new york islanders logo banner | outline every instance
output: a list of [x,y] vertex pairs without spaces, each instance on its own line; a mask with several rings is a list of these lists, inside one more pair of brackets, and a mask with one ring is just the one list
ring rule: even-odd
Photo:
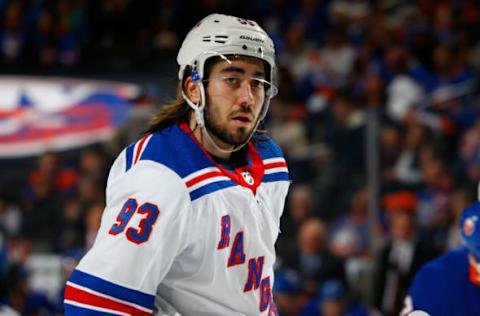
[[140,95],[140,88],[133,84],[112,82],[59,78],[25,77],[0,76],[0,158],[10,158],[30,156],[49,150],[60,150],[73,148],[107,140],[112,137],[119,127],[127,121],[132,105],[130,101]]

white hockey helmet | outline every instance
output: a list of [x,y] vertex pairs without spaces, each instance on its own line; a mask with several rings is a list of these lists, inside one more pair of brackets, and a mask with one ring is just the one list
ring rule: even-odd
[[211,14],[206,17],[196,24],[193,29],[189,32],[184,40],[177,56],[177,61],[180,67],[178,75],[179,79],[183,79],[185,69],[188,65],[199,75],[198,80],[204,79],[204,65],[206,60],[214,56],[237,55],[244,55],[258,58],[266,62],[269,66],[270,72],[268,80],[275,84],[275,74],[276,70],[275,59],[275,52],[273,42],[268,35],[256,22],[232,16],[220,14]]

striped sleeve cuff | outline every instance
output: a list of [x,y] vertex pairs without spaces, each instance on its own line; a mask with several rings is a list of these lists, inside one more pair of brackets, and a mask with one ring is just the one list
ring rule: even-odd
[[124,287],[78,270],[74,270],[66,285],[64,305],[65,305],[65,315],[128,315],[141,316],[152,315],[155,296],[151,295],[135,290]]

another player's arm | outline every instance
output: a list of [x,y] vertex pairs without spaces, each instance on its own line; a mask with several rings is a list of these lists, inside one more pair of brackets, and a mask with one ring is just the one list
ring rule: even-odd
[[99,315],[125,313],[129,315],[152,315],[156,288],[169,270],[175,257],[185,248],[187,243],[189,214],[191,207],[189,196],[185,186],[179,177],[168,168],[150,161],[140,161],[135,167],[113,181],[109,181],[107,205],[96,241],[93,247],[82,260],[70,277],[65,294],[66,315]]

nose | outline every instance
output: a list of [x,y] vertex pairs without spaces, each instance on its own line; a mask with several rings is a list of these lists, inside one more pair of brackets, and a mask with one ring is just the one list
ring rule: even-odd
[[253,106],[255,101],[251,85],[250,86],[249,80],[244,80],[238,90],[238,97],[240,102],[239,103],[243,105]]

